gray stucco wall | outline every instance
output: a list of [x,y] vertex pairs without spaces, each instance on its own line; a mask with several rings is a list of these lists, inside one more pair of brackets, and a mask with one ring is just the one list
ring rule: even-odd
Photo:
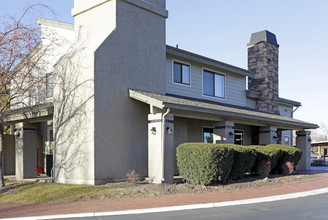
[[3,148],[4,160],[4,175],[15,175],[15,136],[13,135],[4,135],[4,144]]
[[148,158],[148,142],[147,135],[149,106],[133,100],[128,97],[128,89],[134,89],[153,92],[163,94],[165,93],[165,71],[165,18],[146,10],[134,6],[122,1],[117,1],[116,9],[117,27],[95,52],[95,172],[95,178],[97,183],[101,183],[110,180],[124,178],[127,172],[133,169],[137,171],[140,176],[147,176]]
[[149,91],[164,94],[165,90],[165,72],[165,26],[166,10],[160,7],[165,6],[165,0],[151,0],[149,5],[148,1],[134,0],[103,0],[98,2],[83,1],[75,1],[73,12],[75,19],[75,32],[76,42],[70,50],[56,67],[56,76],[54,94],[55,111],[54,124],[54,133],[56,152],[55,158],[56,182],[98,184],[123,178],[130,169],[136,170],[140,176],[146,176],[148,163],[147,148],[148,120],[149,106],[136,101],[129,98],[128,89],[135,89]]

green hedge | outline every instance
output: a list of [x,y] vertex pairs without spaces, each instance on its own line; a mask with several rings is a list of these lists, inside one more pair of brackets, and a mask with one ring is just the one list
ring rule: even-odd
[[271,171],[272,171],[277,167],[279,159],[281,158],[282,154],[282,150],[273,146],[268,146],[268,145],[266,146],[251,146],[249,147],[257,151],[257,157],[256,162],[253,167],[252,169],[253,173],[256,169],[257,164],[263,160],[267,161],[270,160],[271,162]]
[[177,163],[179,170],[180,174],[184,179],[187,183],[196,184],[207,185],[219,183],[224,183],[228,179],[232,165],[233,161],[233,152],[232,148],[222,145],[217,144],[195,143],[185,143],[177,146]]
[[234,160],[233,158],[234,163],[233,163],[229,179],[237,179],[243,177],[243,176],[246,172],[250,172],[256,161],[257,156],[257,152],[254,148],[246,146],[234,145],[230,145],[230,147],[232,147],[234,151]]
[[244,146],[229,144],[217,144],[195,143],[185,143],[178,146],[177,151],[177,163],[180,174],[187,183],[196,184],[207,185],[226,182],[227,179],[234,179],[241,178],[246,173],[251,171],[255,174],[257,165],[262,161],[271,161],[271,171],[280,171],[281,165],[285,162],[292,161],[296,166],[302,155],[302,151],[294,147],[283,145],[251,146]]
[[286,145],[275,144],[271,144],[266,146],[271,147],[282,150],[282,154],[278,162],[278,163],[277,167],[278,171],[282,171],[280,169],[283,163],[287,162],[289,161],[294,163],[294,166],[296,166],[301,158],[302,156],[302,151],[299,149],[298,148]]

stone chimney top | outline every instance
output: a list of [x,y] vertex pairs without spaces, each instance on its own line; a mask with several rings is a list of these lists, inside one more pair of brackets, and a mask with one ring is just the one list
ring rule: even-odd
[[265,30],[258,32],[252,34],[250,42],[248,45],[248,65],[249,71],[253,72],[254,76],[248,78],[248,89],[251,91],[260,92],[261,94],[260,99],[257,99],[255,109],[266,112],[276,114],[280,114],[279,109],[279,97],[278,62],[279,46],[277,43],[276,36],[272,33]]
[[266,30],[262,30],[264,31],[257,32],[252,34],[251,36],[250,43],[247,45],[250,46],[255,45],[261,42],[267,42],[272,44],[278,47],[279,47],[275,34],[272,33]]

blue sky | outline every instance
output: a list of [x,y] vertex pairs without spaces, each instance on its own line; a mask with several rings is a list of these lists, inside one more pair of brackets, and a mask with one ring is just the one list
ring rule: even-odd
[[[278,0],[272,1],[254,0],[167,0],[167,7],[169,14],[167,21],[167,44],[174,46],[178,44],[180,48],[247,69],[247,44],[252,33],[263,30],[267,30],[276,34],[279,46],[280,44],[279,65],[280,97],[302,102],[303,106],[295,112],[295,118],[317,123],[328,122],[328,55],[328,1],[324,0]],[[73,23],[73,19],[70,13],[73,6],[73,0],[0,0],[4,2],[0,6],[0,16],[6,14],[19,15],[28,4],[42,3],[51,7],[56,14],[56,18],[45,11],[41,11],[43,17]]]

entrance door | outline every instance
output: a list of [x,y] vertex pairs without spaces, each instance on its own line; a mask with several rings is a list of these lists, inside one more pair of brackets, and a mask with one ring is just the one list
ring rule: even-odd
[[213,143],[213,128],[205,127],[203,127],[203,142],[206,143]]
[[51,176],[51,171],[53,167],[53,150],[54,146],[53,139],[53,129],[54,128],[50,127],[48,129],[48,144],[46,154],[46,174],[47,176]]
[[238,145],[243,145],[243,131],[235,131],[234,138],[234,143]]

